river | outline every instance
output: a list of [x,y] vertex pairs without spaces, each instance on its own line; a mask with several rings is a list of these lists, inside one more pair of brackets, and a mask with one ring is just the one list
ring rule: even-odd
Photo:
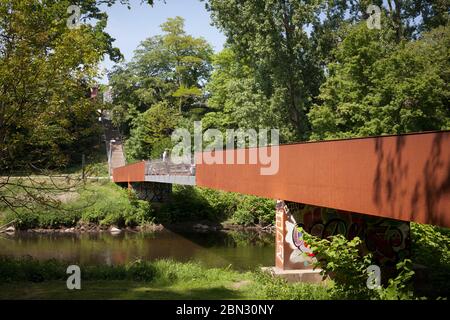
[[0,255],[5,255],[17,257],[28,256],[41,260],[56,259],[74,264],[91,265],[109,265],[124,264],[136,259],[151,260],[168,258],[178,261],[196,261],[208,267],[229,267],[239,271],[252,270],[259,266],[274,266],[274,235],[249,231],[175,232],[165,230],[151,233],[144,233],[124,232],[118,235],[112,235],[108,233],[81,233],[77,234],[57,233],[40,233],[18,232],[11,236],[0,235]]

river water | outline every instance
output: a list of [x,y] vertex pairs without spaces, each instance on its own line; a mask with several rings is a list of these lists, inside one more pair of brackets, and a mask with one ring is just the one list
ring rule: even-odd
[[0,255],[5,255],[17,257],[30,256],[41,260],[56,259],[75,264],[94,265],[104,264],[109,265],[124,264],[139,258],[151,261],[157,259],[168,258],[179,261],[196,261],[208,267],[229,267],[241,271],[254,269],[259,266],[274,266],[275,251],[274,246],[275,240],[272,234],[247,231],[185,232],[174,232],[166,230],[150,233],[141,233],[125,232],[118,235],[112,235],[108,233],[88,233],[78,234],[56,233],[45,234],[25,232],[20,232],[10,236],[0,235]]

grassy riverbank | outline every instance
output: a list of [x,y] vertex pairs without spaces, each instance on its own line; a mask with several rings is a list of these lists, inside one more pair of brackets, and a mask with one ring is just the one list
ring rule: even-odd
[[162,260],[150,263],[139,261],[123,266],[81,266],[81,290],[68,290],[66,286],[66,280],[68,276],[65,272],[68,265],[61,262],[53,261],[40,262],[28,259],[16,260],[1,258],[0,263],[0,299],[328,299],[327,285],[318,284],[289,284],[280,279],[274,278],[267,274],[257,271],[242,273],[226,268],[206,268],[196,263],[182,263],[166,260]]
[[[193,187],[174,186],[171,202],[159,205],[157,210],[147,202],[138,199],[133,191],[122,188],[106,180],[88,181],[84,184],[80,183],[74,186],[67,185],[63,180],[59,180],[54,192],[46,195],[54,203],[30,201],[27,207],[20,207],[13,210],[7,206],[0,207],[0,225],[14,221],[15,227],[22,230],[31,229],[54,229],[79,227],[83,225],[102,227],[116,226],[121,228],[141,226],[160,223],[169,224],[190,221],[199,221],[204,220],[216,223],[224,222],[244,226],[265,226],[274,223],[275,205],[274,201],[260,198]],[[20,189],[10,191],[15,193],[16,198],[22,194],[24,199],[30,196]],[[44,186],[55,182],[42,180]]]

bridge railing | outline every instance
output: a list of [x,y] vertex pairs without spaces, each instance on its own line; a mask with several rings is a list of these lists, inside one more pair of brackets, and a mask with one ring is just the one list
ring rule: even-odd
[[164,161],[162,160],[152,160],[150,161],[146,161],[145,170],[145,175],[164,175],[185,176],[195,176],[195,164],[175,164],[168,160]]

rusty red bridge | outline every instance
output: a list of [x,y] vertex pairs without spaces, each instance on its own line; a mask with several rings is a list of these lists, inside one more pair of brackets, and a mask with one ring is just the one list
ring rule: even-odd
[[[198,160],[212,154],[205,152],[195,154],[196,164],[175,165],[164,161],[144,161],[113,169],[112,177],[114,182],[133,187],[143,199],[151,201],[169,201],[172,184],[194,185],[214,189],[258,196],[277,200],[276,266],[284,270],[309,268],[311,260],[308,248],[297,229],[298,224],[313,234],[324,237],[339,233],[351,238],[357,235],[364,239],[367,250],[373,252],[380,263],[393,263],[409,253],[409,221],[450,227],[450,130],[399,135],[288,144],[279,146],[279,171],[272,175],[260,175],[262,164],[225,164],[207,164]],[[225,159],[236,156],[236,150],[215,151],[214,156]],[[248,160],[253,149],[240,149]]]

